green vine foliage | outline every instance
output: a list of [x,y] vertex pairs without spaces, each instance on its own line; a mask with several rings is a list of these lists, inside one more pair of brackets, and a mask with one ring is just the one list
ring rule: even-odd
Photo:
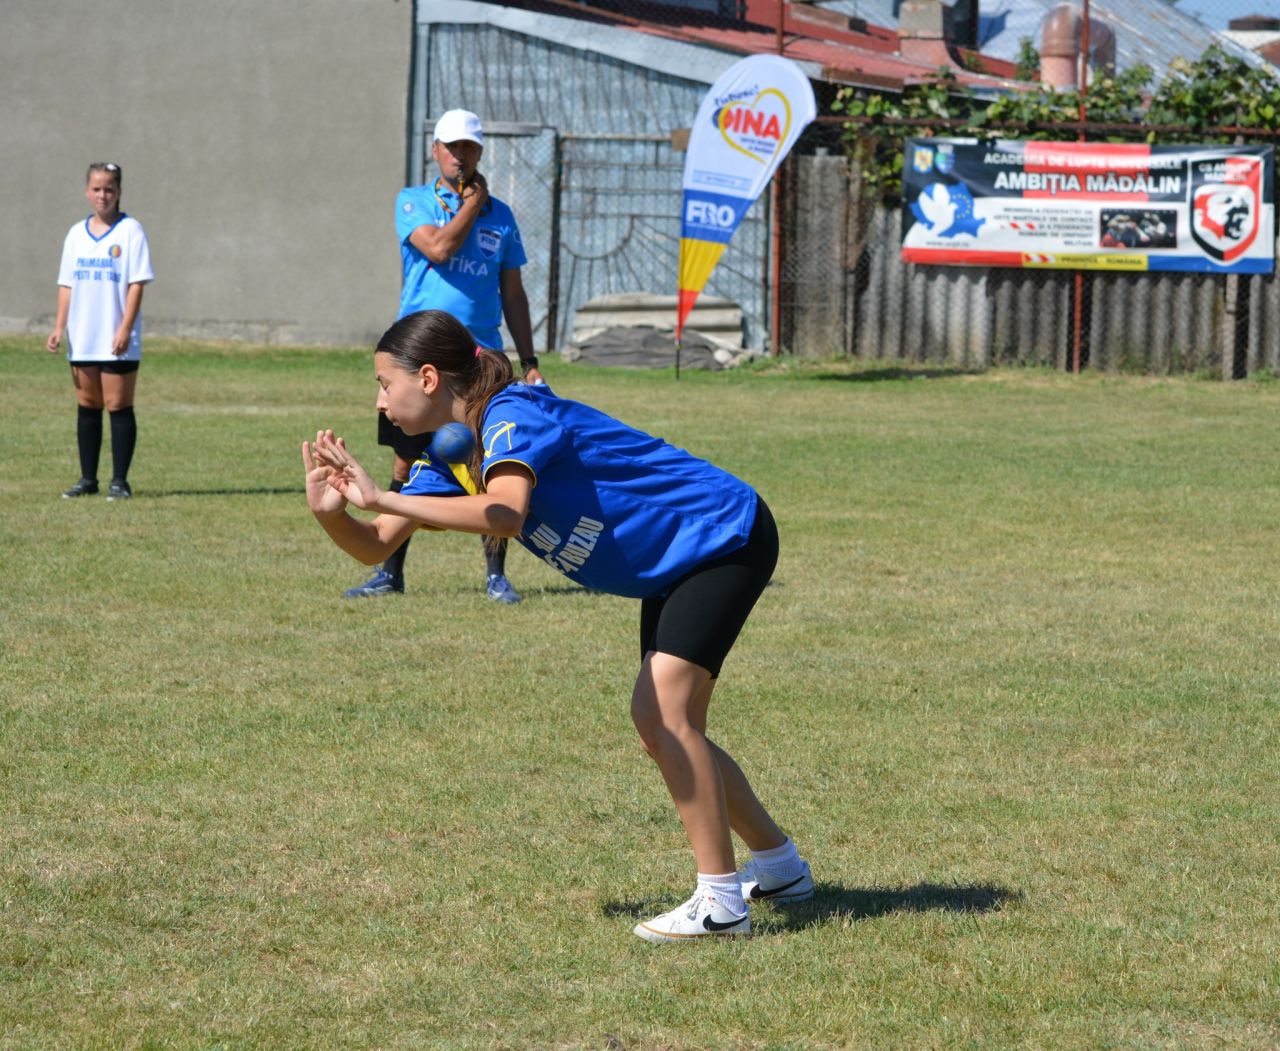
[[[832,105],[833,112],[860,119],[844,124],[846,148],[855,161],[867,191],[887,205],[900,201],[904,138],[937,135],[984,138],[1075,139],[1079,129],[1063,127],[1079,120],[1081,92],[1044,89],[1004,94],[992,100],[975,96],[950,70],[940,70],[932,80],[891,96],[848,87],[840,89]],[[1243,127],[1267,131],[1280,130],[1280,82],[1273,73],[1251,66],[1213,46],[1196,62],[1176,63],[1154,93],[1148,90],[1154,75],[1149,67],[1139,65],[1118,73],[1100,75],[1091,81],[1083,97],[1088,122],[1100,124],[1144,124],[1148,130],[1121,134],[1103,129],[1085,136],[1095,141],[1228,142],[1234,137],[1224,127]]]
[[[911,135],[948,134],[948,121],[971,119],[979,101],[960,84],[951,70],[941,69],[933,79],[910,87],[900,96],[889,96],[841,88],[832,104],[834,112],[865,118],[867,122],[845,125],[846,143],[855,157],[865,185],[875,194],[886,200],[894,199],[901,191],[904,131]],[[936,129],[927,123],[911,126],[885,124],[886,120],[938,121]]]
[[1031,37],[1022,37],[1019,42],[1019,50],[1015,65],[1015,77],[1020,80],[1031,81],[1037,79],[1041,61],[1041,57]]
[[[1195,64],[1182,61],[1174,64],[1169,75],[1151,101],[1147,114],[1147,121],[1154,124],[1190,125],[1198,129],[1233,127],[1273,129],[1280,125],[1280,81],[1268,70],[1252,67],[1228,55],[1216,47],[1210,47]],[[1231,133],[1218,133],[1210,141],[1231,141]],[[1154,142],[1154,133],[1147,138]]]

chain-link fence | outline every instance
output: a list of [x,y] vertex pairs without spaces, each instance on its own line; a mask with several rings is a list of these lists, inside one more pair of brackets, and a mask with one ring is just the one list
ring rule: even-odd
[[[549,127],[488,122],[482,168],[492,193],[513,207],[529,259],[522,276],[531,307],[535,347],[559,350],[572,340],[575,315],[586,303],[602,295],[640,292],[668,296],[674,298],[677,289],[683,152],[673,146],[670,136],[634,134],[564,133]],[[761,204],[746,217],[716,269],[713,291],[743,308],[747,342],[761,346],[767,330],[767,207]],[[428,158],[423,167],[423,180],[432,178]]]
[[[1280,368],[1280,304],[1274,276],[1176,273],[1110,273],[913,265],[901,261],[901,213],[868,200],[843,145],[843,128],[836,123],[812,125],[777,175],[777,193],[767,192],[750,212],[707,286],[707,293],[731,299],[743,309],[747,344],[808,358],[857,357],[980,369],[997,365],[1034,365],[1161,374],[1201,372],[1234,379]],[[514,205],[530,259],[523,276],[532,307],[536,347],[556,350],[571,341],[575,312],[596,296],[621,292],[674,293],[679,251],[680,179],[684,155],[663,135],[565,135],[550,127],[492,124],[488,134],[484,167],[493,193]]]
[[782,171],[781,280],[774,298],[781,321],[781,350],[803,356],[847,355],[974,367],[997,365],[1048,365],[1153,374],[1212,373],[1230,379],[1280,369],[1280,306],[1274,274],[1106,273],[1095,271],[946,268],[901,262],[901,213],[868,201],[860,191],[858,173],[845,155],[841,123],[817,123],[806,133]]
[[1280,369],[1280,310],[1275,275],[1030,270],[914,265],[900,260],[901,218],[899,210],[870,202],[861,191],[857,170],[845,155],[842,124],[821,122],[810,127],[780,172],[780,279],[773,297],[780,323],[780,350],[808,357],[842,355],[977,367],[1029,364],[1158,374],[1208,372],[1230,379]]

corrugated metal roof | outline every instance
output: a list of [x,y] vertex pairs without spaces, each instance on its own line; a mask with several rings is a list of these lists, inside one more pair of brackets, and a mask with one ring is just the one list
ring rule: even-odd
[[[430,0],[419,8],[417,18],[419,25],[485,25],[582,51],[587,51],[677,77],[686,82],[711,84],[741,56],[733,53],[713,49],[698,39],[660,39],[605,21],[570,17],[473,0]],[[800,63],[808,76],[821,77],[820,66]]]
[[[1259,58],[1190,15],[1160,0],[1090,0],[1091,16],[1108,20],[1116,35],[1117,63],[1122,70],[1142,63],[1152,67],[1157,83],[1165,77],[1172,62],[1178,58],[1197,60],[1212,43],[1256,66]],[[979,6],[979,51],[1010,62],[1017,59],[1022,40],[1029,37],[1038,49],[1041,44],[1040,26],[1045,16],[1063,0],[983,0]],[[900,0],[822,0],[817,6],[896,29]]]

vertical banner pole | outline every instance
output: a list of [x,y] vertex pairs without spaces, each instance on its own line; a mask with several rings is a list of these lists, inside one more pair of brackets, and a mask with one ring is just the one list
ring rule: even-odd
[[563,191],[563,155],[559,129],[552,130],[553,166],[552,205],[549,270],[548,275],[548,313],[546,350],[549,354],[558,348],[558,341],[560,278],[560,253],[561,199]]
[[[777,357],[780,352],[780,222],[779,207],[781,202],[780,197],[778,171],[771,181],[769,205],[770,215],[770,291],[769,305],[770,317],[770,356]],[[775,47],[776,53],[781,56],[784,52],[785,1],[779,0],[777,7],[777,17]]]
[[[1083,19],[1080,37],[1079,116],[1081,126],[1078,132],[1078,141],[1082,142],[1086,140],[1084,124],[1087,118],[1086,94],[1088,89],[1089,67],[1089,0],[1082,0],[1083,8]],[[1081,366],[1081,354],[1083,314],[1083,296],[1084,276],[1082,271],[1077,270],[1075,274],[1074,287],[1074,311],[1072,369],[1074,375],[1079,375]]]
[[770,194],[770,328],[770,357],[777,357],[780,353],[780,279],[781,274],[780,257],[781,228],[780,213],[781,195],[780,172],[772,179]]

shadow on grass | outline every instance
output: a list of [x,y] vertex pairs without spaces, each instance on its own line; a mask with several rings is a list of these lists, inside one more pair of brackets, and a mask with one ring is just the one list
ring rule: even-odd
[[[950,884],[922,883],[900,888],[848,888],[837,884],[817,883],[813,900],[801,904],[770,909],[753,917],[753,928],[761,933],[782,930],[795,930],[845,918],[854,920],[871,919],[894,913],[939,911],[961,913],[988,913],[1023,899],[1022,892],[992,884]],[[610,902],[603,905],[602,912],[606,917],[630,916],[639,919],[674,907],[679,901],[647,899],[640,901]]]
[[584,597],[593,597],[597,596],[614,597],[604,592],[574,584],[564,585],[547,585],[536,587],[530,587],[527,593],[548,596],[559,596],[564,595]]
[[837,884],[819,883],[815,885],[815,897],[808,902],[775,910],[756,925],[761,931],[799,929],[842,918],[855,920],[872,919],[894,913],[926,912],[987,913],[1000,910],[1008,903],[1021,901],[1024,895],[1019,891],[993,884],[941,884],[925,882],[906,887],[847,888]]
[[954,367],[928,367],[890,366],[842,373],[831,372],[819,374],[814,378],[822,380],[853,382],[874,382],[921,378],[925,379],[956,378],[966,376],[983,375],[985,370]]
[[259,495],[305,495],[305,486],[290,487],[226,488],[157,490],[144,490],[134,494],[134,499],[155,499],[173,497]]
[[[585,587],[578,584],[567,584],[563,585],[548,585],[537,587],[530,587],[528,594],[553,595],[601,596],[609,598],[619,597],[607,592]],[[782,587],[786,584],[781,581],[772,580],[766,586],[767,588]]]

